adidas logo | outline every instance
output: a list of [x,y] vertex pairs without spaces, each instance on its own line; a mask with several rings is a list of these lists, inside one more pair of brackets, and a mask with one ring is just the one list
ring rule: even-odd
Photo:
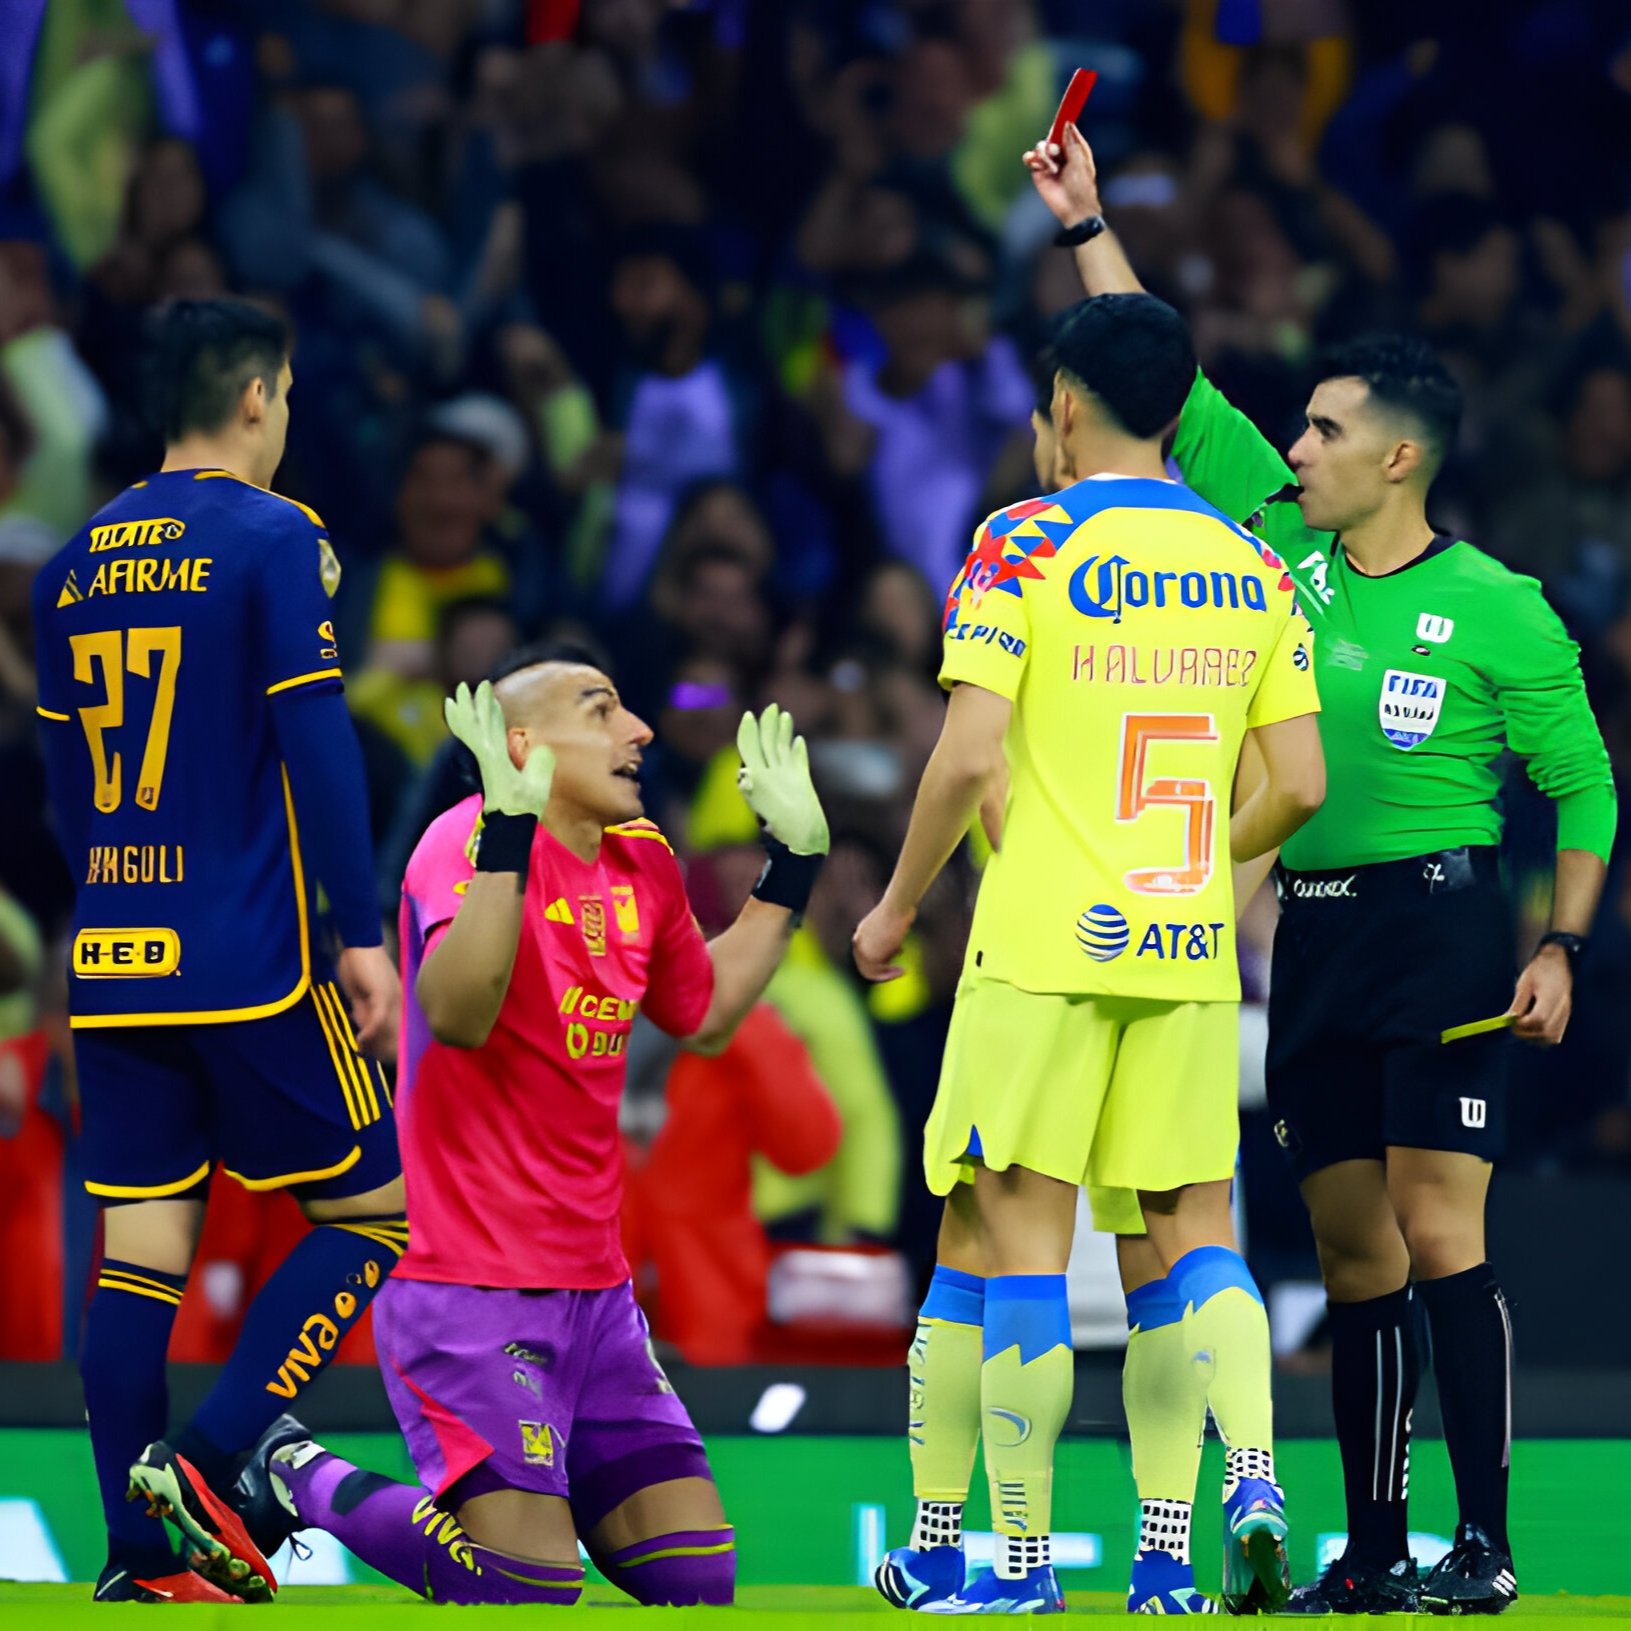
[[59,594],[56,604],[56,609],[60,609],[83,600],[84,595],[77,582],[75,571],[70,569],[68,576]]
[[559,897],[545,909],[544,917],[548,921],[570,925],[575,921],[571,910],[564,897]]

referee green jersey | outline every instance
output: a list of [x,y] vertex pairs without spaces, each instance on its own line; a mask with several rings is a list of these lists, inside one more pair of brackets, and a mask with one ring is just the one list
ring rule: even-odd
[[1371,578],[1355,571],[1334,535],[1308,529],[1294,499],[1295,476],[1269,442],[1202,376],[1198,375],[1179,422],[1173,454],[1190,488],[1233,518],[1252,528],[1282,560],[1312,626],[1328,787],[1324,806],[1283,846],[1282,862],[1294,871],[1324,870],[1401,859],[1466,845],[1496,845],[1501,833],[1499,759],[1507,748],[1525,760],[1533,781],[1558,807],[1558,848],[1589,850],[1607,860],[1615,828],[1616,804],[1608,757],[1585,695],[1576,646],[1532,579],[1515,574],[1469,543],[1440,538],[1405,568]]

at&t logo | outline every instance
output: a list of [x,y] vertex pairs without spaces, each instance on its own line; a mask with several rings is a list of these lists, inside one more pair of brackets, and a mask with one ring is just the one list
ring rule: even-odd
[[1130,927],[1124,916],[1114,905],[1100,903],[1090,907],[1080,915],[1076,929],[1076,938],[1083,951],[1094,961],[1106,963],[1114,960],[1125,952],[1130,942]]

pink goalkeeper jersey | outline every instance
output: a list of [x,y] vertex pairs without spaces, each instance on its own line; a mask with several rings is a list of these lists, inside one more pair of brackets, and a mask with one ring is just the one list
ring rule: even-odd
[[691,914],[676,859],[654,823],[637,821],[606,829],[597,861],[585,865],[540,825],[531,853],[520,942],[509,987],[488,1041],[475,1050],[437,1044],[413,995],[420,966],[458,911],[470,880],[482,799],[474,794],[431,824],[406,869],[400,921],[405,1002],[396,1106],[410,1226],[410,1248],[394,1272],[402,1278],[504,1288],[603,1289],[630,1277],[618,1235],[623,1179],[618,1125],[626,1040],[636,1008],[671,1035],[692,1035],[705,1017],[713,990],[712,960]]

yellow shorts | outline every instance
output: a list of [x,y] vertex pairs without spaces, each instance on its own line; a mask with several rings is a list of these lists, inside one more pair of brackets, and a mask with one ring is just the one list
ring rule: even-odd
[[996,980],[966,979],[957,994],[938,1090],[925,1132],[925,1174],[932,1193],[947,1195],[959,1181],[970,1182],[978,1164],[999,1171],[1015,1165],[1089,1189],[1095,1227],[1126,1235],[1144,1232],[1136,1191],[1159,1192],[1233,1175],[1238,1145],[1238,1003],[1171,1003],[1120,997],[1030,993]]

